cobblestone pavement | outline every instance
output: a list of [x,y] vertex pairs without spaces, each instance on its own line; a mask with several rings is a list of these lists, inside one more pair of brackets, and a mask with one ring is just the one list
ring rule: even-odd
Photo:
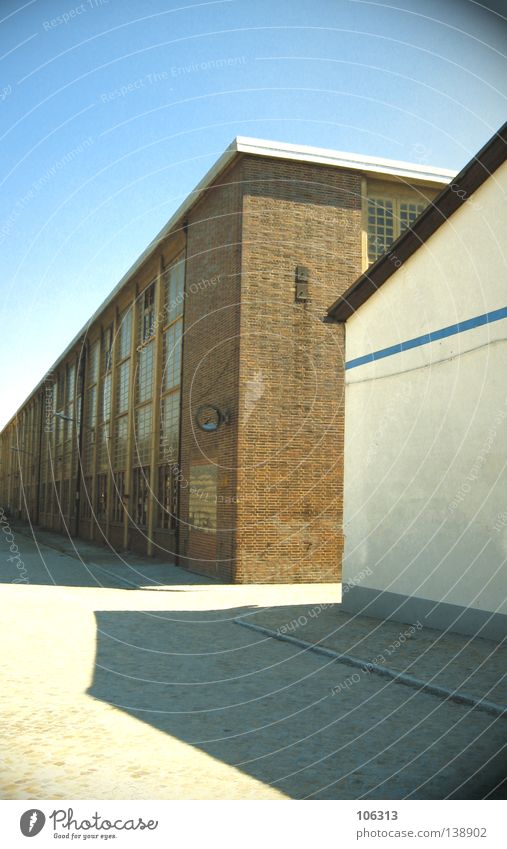
[[477,699],[483,699],[507,708],[507,637],[502,643],[426,628],[423,621],[411,626],[399,622],[349,614],[342,610],[340,604],[333,604],[322,608],[318,605],[305,604],[291,608],[289,620],[285,609],[278,608],[256,611],[242,618],[244,622],[267,628],[277,634],[296,638],[344,654],[406,674],[428,683],[467,694]]
[[[334,585],[228,586],[153,561],[131,557],[124,563],[102,549],[79,545],[85,564],[65,552],[71,543],[43,534],[38,535],[39,551],[28,535],[14,531],[29,584],[12,584],[18,573],[2,536],[0,556],[4,615],[2,619],[2,797],[11,798],[313,799],[475,798],[488,794],[504,777],[507,720],[407,688],[373,674],[359,673],[341,663],[238,626],[233,620],[276,615],[271,622],[288,623],[319,605],[337,604],[340,589]],[[376,642],[370,632],[367,654],[380,652],[387,633]],[[339,610],[329,606],[321,615],[334,616],[348,634]],[[356,621],[344,642],[357,642]],[[464,675],[459,656],[450,665]],[[59,544],[61,552],[44,544]]]

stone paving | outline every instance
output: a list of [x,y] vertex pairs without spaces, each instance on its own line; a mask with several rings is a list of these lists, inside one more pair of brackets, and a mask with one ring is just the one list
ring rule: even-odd
[[243,617],[243,621],[263,627],[281,635],[285,635],[372,663],[415,677],[425,682],[460,692],[495,703],[507,710],[507,638],[501,643],[427,628],[422,621],[412,625],[348,614],[337,603],[320,609],[318,605],[305,604],[291,608],[289,620],[285,610],[278,608],[253,612]]
[[[492,793],[505,776],[506,720],[414,690],[371,674],[357,674],[348,666],[239,626],[237,618],[285,623],[320,605],[336,605],[341,590],[333,585],[229,586],[187,573],[175,567],[131,556],[124,564],[103,549],[79,545],[84,563],[64,550],[71,544],[59,538],[61,551],[48,547],[56,539],[38,533],[39,551],[30,537],[14,531],[30,583],[12,584],[15,571],[3,539],[0,554],[4,615],[2,619],[2,752],[1,795],[5,798],[316,799],[479,798]],[[326,607],[321,622],[330,635],[333,614],[349,651],[365,625],[345,623],[337,607]],[[387,631],[376,643],[370,623],[365,639],[366,654],[379,651]],[[461,659],[456,652],[450,668],[459,676],[471,671]],[[414,659],[420,650],[410,644]]]

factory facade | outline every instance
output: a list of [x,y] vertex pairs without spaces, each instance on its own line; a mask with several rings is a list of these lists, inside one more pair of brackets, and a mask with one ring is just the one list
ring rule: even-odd
[[328,582],[340,580],[343,544],[344,326],[328,319],[327,307],[408,228],[453,176],[447,170],[237,137],[40,382],[0,435],[0,503],[15,517],[45,528],[153,556],[232,582]]

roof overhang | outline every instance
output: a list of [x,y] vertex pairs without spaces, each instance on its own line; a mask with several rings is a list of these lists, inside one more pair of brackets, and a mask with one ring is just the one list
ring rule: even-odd
[[303,162],[307,162],[352,170],[360,171],[370,176],[379,177],[385,176],[403,178],[411,182],[416,180],[439,185],[444,185],[455,175],[455,171],[439,168],[430,167],[403,161],[385,159],[337,151],[330,149],[281,143],[266,140],[254,139],[240,136],[235,139],[231,146],[238,152],[259,156]]
[[507,121],[462,170],[454,178],[451,184],[445,187],[415,221],[412,227],[404,232],[392,245],[388,252],[384,254],[363,273],[332,305],[328,310],[328,315],[338,321],[344,322],[384,284],[409,257],[413,255],[448,218],[468,200],[471,196],[495,171],[507,159]]

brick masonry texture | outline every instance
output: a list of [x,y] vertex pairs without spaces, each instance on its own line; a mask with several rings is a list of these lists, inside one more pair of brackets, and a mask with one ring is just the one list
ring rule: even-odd
[[[237,582],[329,582],[340,580],[343,543],[342,525],[344,392],[343,373],[343,328],[323,321],[328,304],[356,278],[361,269],[361,176],[329,168],[245,157],[225,174],[188,217],[187,269],[183,359],[181,468],[185,481],[191,481],[193,465],[217,464],[217,533],[191,527],[189,511],[189,486],[182,487],[180,505],[180,562],[188,568]],[[195,409],[206,401],[230,412],[230,423],[215,433],[204,433],[195,427]],[[307,265],[310,275],[310,302],[295,301],[295,266]]]
[[[239,349],[241,202],[242,198],[241,167],[239,163],[221,176],[218,183],[192,211],[188,219],[185,316],[184,320],[181,439],[181,465],[184,482],[180,492],[180,517],[179,530],[180,562],[188,568],[228,580],[234,580],[236,463],[238,424],[237,416]],[[192,466],[215,465],[218,482],[217,491],[217,532],[194,528],[189,521],[189,485],[192,479]],[[195,412],[201,404],[209,402],[231,412],[231,422],[216,433],[205,433],[195,426]]]
[[[343,469],[344,383],[343,374],[344,340],[342,326],[324,322],[328,304],[357,278],[361,264],[361,182],[358,174],[318,166],[245,158],[243,162],[243,208],[238,477],[237,547],[236,580],[240,582],[327,582],[340,580],[343,543],[342,521]],[[309,302],[295,301],[295,274],[298,264],[309,269]]]
[[[132,470],[126,467],[127,508],[121,521],[112,522],[110,468],[86,459],[84,472],[96,510],[98,474],[108,474],[107,516],[100,521],[80,514],[79,535],[171,561],[176,558],[185,568],[236,583],[332,582],[340,580],[343,545],[344,326],[326,320],[328,306],[360,275],[362,268],[362,228],[361,193],[367,180],[359,172],[323,165],[241,154],[215,179],[171,233],[165,237],[89,327],[85,344],[104,343],[104,331],[119,319],[120,312],[136,301],[136,315],[145,286],[157,280],[159,308],[161,303],[161,271],[186,251],[182,359],[179,475],[180,483],[177,529],[160,528],[157,491],[162,332],[158,324],[154,334],[156,357],[150,462],[150,492],[146,527],[136,528],[128,513],[132,500]],[[38,451],[35,435],[44,422],[44,390],[38,390],[2,435],[5,469],[15,461],[25,465],[27,511],[39,524],[64,532],[77,528],[76,502],[73,496],[78,473],[75,426],[73,456],[63,468],[53,433],[43,434],[42,447],[56,456],[54,478],[65,489],[66,499],[38,515],[36,464],[27,459]],[[190,498],[191,485],[203,476],[216,483],[216,530],[196,526],[195,513],[202,506]],[[208,402],[229,414],[229,421],[216,432],[204,432],[195,425],[196,410]],[[309,272],[308,301],[296,301],[296,266],[305,266]],[[77,342],[50,378],[58,383],[69,364],[79,362],[80,346]],[[6,504],[17,504],[20,496],[9,475],[2,498]],[[130,412],[133,416],[134,379],[139,357],[132,352]],[[10,447],[18,437],[30,452],[13,455]],[[84,422],[89,420],[89,390],[84,397]],[[65,407],[78,420],[77,401]],[[96,397],[101,398],[103,378],[99,375]],[[114,458],[114,427],[108,453]]]

